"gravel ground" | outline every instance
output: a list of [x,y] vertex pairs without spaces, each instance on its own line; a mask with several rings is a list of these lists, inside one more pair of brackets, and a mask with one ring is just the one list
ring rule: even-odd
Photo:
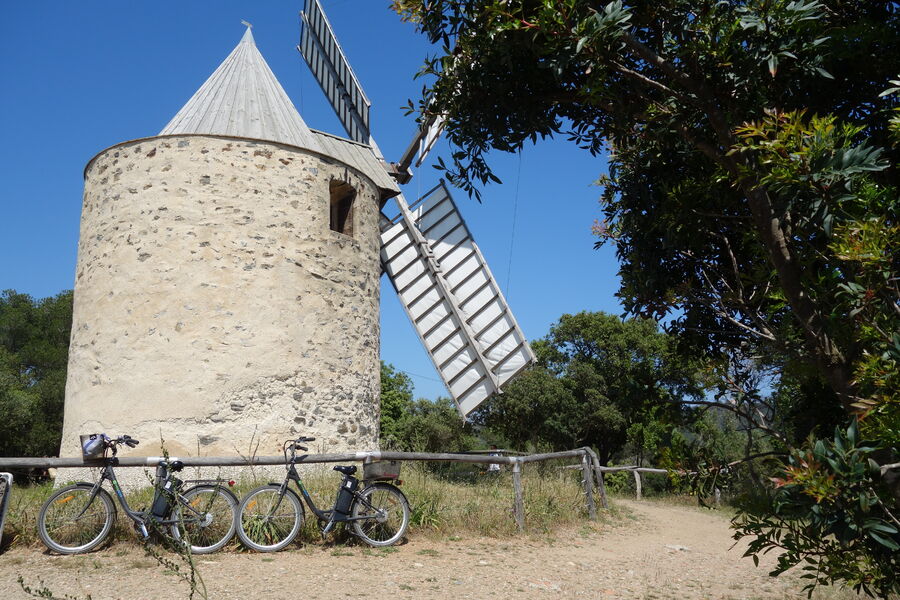
[[[322,544],[295,548],[275,554],[225,552],[196,559],[211,599],[246,598],[295,598],[328,600],[342,598],[481,598],[702,599],[755,599],[760,600],[806,598],[796,576],[767,577],[772,558],[765,558],[757,569],[751,560],[742,558],[743,545],[733,547],[727,518],[717,513],[650,501],[638,502],[618,500],[627,516],[621,525],[592,524],[547,535],[533,535],[502,539],[472,537],[437,540],[416,534],[395,548],[375,549],[353,545]],[[188,597],[188,586],[147,556],[139,545],[119,542],[100,551],[81,556],[53,556],[38,548],[17,548],[0,556],[0,600],[27,598],[16,580],[20,574],[33,588],[41,581],[59,597],[64,593],[77,598],[138,600]],[[856,596],[839,590],[822,589],[813,598],[844,600]]]

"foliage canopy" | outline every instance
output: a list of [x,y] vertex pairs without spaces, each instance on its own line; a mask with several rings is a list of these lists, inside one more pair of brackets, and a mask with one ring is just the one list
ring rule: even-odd
[[462,422],[452,401],[447,398],[439,398],[433,402],[426,399],[413,400],[412,383],[406,374],[395,369],[392,365],[381,362],[381,396],[380,439],[382,446],[392,449],[425,452],[452,452],[469,450],[475,446],[476,442],[471,425]]
[[492,429],[518,447],[547,445],[559,451],[589,445],[595,447],[602,462],[606,463],[630,442],[636,456],[655,449],[661,437],[659,422],[678,423],[681,413],[680,402],[687,397],[698,397],[701,391],[696,366],[679,355],[670,336],[659,331],[655,322],[647,319],[624,320],[602,312],[584,312],[573,315],[563,315],[546,336],[533,344],[539,366],[511,382],[504,393],[491,399],[474,417],[475,421]]
[[54,297],[37,301],[27,295],[8,290],[0,293],[0,416],[0,456],[57,456],[59,449],[63,416],[65,383],[72,315],[72,291],[65,291]]
[[[602,218],[594,224],[599,243],[614,243],[620,263],[620,296],[628,313],[657,318],[668,316],[684,351],[703,359],[749,422],[763,428],[777,444],[796,445],[807,431],[820,434],[836,412],[861,415],[858,426],[881,462],[895,462],[900,441],[900,213],[898,156],[900,152],[900,4],[855,0],[653,0],[395,0],[395,9],[442,48],[421,70],[430,80],[416,110],[441,116],[454,151],[446,170],[451,181],[478,196],[478,186],[496,180],[486,158],[490,150],[515,151],[531,140],[562,134],[592,153],[609,152],[609,173],[600,177]],[[840,563],[802,542],[788,560],[805,560],[822,571],[815,581],[842,580],[875,592],[900,588],[889,572],[897,567],[865,544],[838,544],[854,558]],[[743,531],[760,537],[757,547],[817,520],[812,504],[792,501],[796,510],[786,515],[783,491],[750,517]],[[817,460],[818,471],[853,493],[857,472],[834,458]],[[842,505],[850,522],[864,527],[866,508],[858,502]],[[815,474],[811,462],[795,460],[784,467],[798,479]],[[863,580],[840,565],[864,565],[868,560],[876,577]],[[874,486],[877,501],[896,506],[896,491]],[[768,374],[771,402],[761,396],[757,371]],[[808,441],[799,452],[826,453],[831,446]],[[785,436],[772,426],[773,418],[792,431],[795,437]],[[827,526],[809,530],[829,536]]]
[[[614,1],[397,0],[394,8],[442,48],[421,71],[433,79],[417,109],[442,116],[455,151],[447,172],[453,182],[477,195],[478,185],[495,179],[485,156],[490,149],[515,151],[531,140],[562,133],[591,152],[611,151],[610,174],[601,178],[603,219],[595,225],[602,242],[615,244],[621,264],[621,296],[627,311],[657,318],[677,311],[675,326],[695,348],[722,357],[744,342],[751,355],[763,350],[781,364],[793,360],[810,365],[832,390],[833,399],[849,411],[884,403],[885,380],[896,376],[900,347],[892,336],[898,322],[896,151],[889,136],[896,94],[881,94],[900,71],[900,10],[894,2],[754,0],[727,2],[712,0]],[[840,250],[864,240],[877,253],[868,264]]]

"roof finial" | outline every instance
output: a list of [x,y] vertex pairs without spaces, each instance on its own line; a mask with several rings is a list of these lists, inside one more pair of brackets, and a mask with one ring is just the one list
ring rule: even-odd
[[247,21],[242,19],[241,24],[244,25],[250,29],[254,28],[253,27],[253,25]]

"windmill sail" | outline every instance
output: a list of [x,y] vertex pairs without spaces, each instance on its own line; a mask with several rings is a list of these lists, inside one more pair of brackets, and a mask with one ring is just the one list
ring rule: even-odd
[[467,415],[508,381],[533,362],[534,357],[525,337],[514,318],[484,259],[445,185],[441,183],[406,210],[400,198],[401,213],[395,220],[382,222],[382,262],[415,329],[463,415]]
[[[401,194],[395,198],[400,214],[393,220],[382,217],[382,263],[412,323],[462,415],[466,416],[488,397],[501,391],[502,386],[534,361],[534,356],[445,185],[441,183],[409,207]],[[377,158],[383,158],[369,131],[369,103],[340,46],[318,0],[306,0],[301,43],[299,49],[352,139],[369,145]],[[418,149],[421,163],[439,135],[444,123],[439,118],[422,127],[393,174],[402,182],[408,179],[407,169]]]
[[331,26],[318,0],[307,0],[305,10],[300,13],[304,26],[301,30],[301,42],[298,49],[309,66],[351,139],[358,142],[368,144],[370,140],[369,121],[370,103],[344,55]]

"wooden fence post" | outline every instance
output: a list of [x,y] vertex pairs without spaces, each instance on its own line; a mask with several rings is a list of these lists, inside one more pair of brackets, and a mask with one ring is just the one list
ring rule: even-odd
[[11,473],[0,473],[0,541],[2,541],[3,528],[11,494],[12,493],[13,477]]
[[641,501],[642,497],[642,484],[641,475],[639,471],[633,469],[634,480],[635,478],[636,494],[636,499]]
[[514,512],[517,528],[519,532],[524,532],[525,528],[525,521],[524,506],[523,491],[521,479],[521,462],[517,459],[513,464],[512,474],[513,472],[514,498]]
[[590,466],[589,458],[586,451],[582,457],[582,470],[584,491],[586,499],[587,511],[591,520],[596,520],[597,518],[596,509],[593,496],[593,487],[592,483],[593,477]]
[[607,509],[609,508],[608,500],[606,494],[605,483],[602,470],[600,469],[599,458],[594,450],[589,447],[585,447],[586,451],[589,453],[594,472],[601,501],[602,508]]

